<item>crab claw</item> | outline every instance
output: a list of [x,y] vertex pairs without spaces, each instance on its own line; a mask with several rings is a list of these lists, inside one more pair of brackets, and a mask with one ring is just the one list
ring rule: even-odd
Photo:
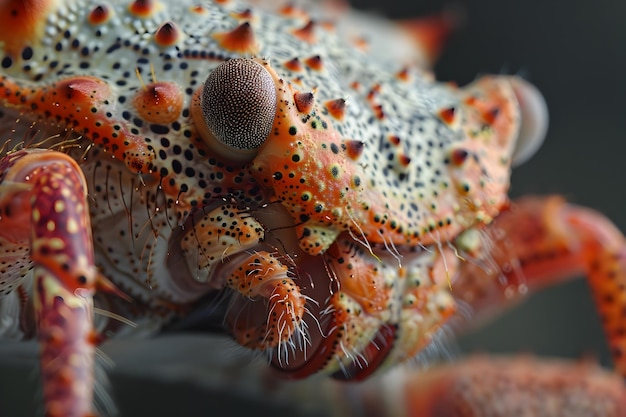
[[[19,285],[25,274],[20,265],[34,265],[34,305],[38,339],[40,343],[40,359],[46,416],[92,416],[93,368],[94,364],[93,297],[96,286],[97,272],[95,267],[90,225],[86,197],[86,184],[81,170],[73,159],[62,153],[37,149],[28,149],[9,153],[0,162],[0,213],[0,239],[14,249],[29,247],[29,252],[22,253],[23,259],[10,263],[9,279],[14,280],[13,285]],[[12,256],[11,250],[4,250],[0,255],[0,260]]]

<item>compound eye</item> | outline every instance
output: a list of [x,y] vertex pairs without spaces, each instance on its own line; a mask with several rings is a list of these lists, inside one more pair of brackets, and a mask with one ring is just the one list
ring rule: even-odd
[[[276,91],[274,82],[268,71],[259,63],[251,59],[240,58],[230,60],[221,64],[207,77],[198,101],[192,107],[194,120],[200,128],[202,135],[209,146],[222,156],[230,160],[245,161],[252,159],[261,145],[265,142],[272,128],[276,110]],[[202,117],[202,121],[195,120]]]
[[544,140],[547,132],[549,121],[548,111],[546,101],[540,92],[531,84],[518,77],[513,77],[511,82],[520,107],[521,117],[521,122],[520,130],[515,149],[512,158],[512,165],[517,166],[523,163],[532,157],[540,147]]

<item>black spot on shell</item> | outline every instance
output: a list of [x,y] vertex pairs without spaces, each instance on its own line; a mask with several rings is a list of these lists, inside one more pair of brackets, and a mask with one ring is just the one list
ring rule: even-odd
[[182,164],[177,160],[173,160],[172,163],[172,167],[175,173],[180,174],[182,171]]
[[150,127],[150,129],[153,133],[160,134],[164,135],[169,133],[170,130],[169,127],[163,125],[155,124],[151,124]]
[[22,51],[22,59],[26,60],[30,60],[31,59],[33,55],[33,51],[31,47],[27,46]]

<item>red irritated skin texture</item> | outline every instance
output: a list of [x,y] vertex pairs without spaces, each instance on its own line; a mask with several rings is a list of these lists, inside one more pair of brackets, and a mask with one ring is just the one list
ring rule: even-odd
[[[364,380],[377,370],[410,360],[431,347],[441,327],[465,305],[480,313],[583,270],[588,276],[618,369],[625,374],[626,250],[621,232],[594,211],[568,205],[559,198],[528,198],[511,205],[507,197],[511,167],[529,157],[540,145],[548,125],[545,104],[537,89],[518,77],[486,76],[463,88],[435,81],[422,59],[435,53],[432,40],[446,31],[431,20],[408,30],[377,20],[377,32],[403,45],[430,38],[423,54],[370,48],[361,38],[351,42],[350,25],[328,22],[329,10],[306,11],[292,5],[266,10],[226,0],[204,3],[143,1],[95,2],[33,0],[0,2],[0,43],[2,47],[0,82],[2,157],[0,161],[0,239],[0,301],[20,316],[0,329],[3,337],[24,337],[35,333],[40,341],[46,412],[50,416],[89,415],[93,380],[93,344],[115,335],[155,333],[163,324],[189,312],[201,297],[222,289],[230,301],[222,321],[237,342],[247,348],[268,351],[273,367],[289,378],[302,378],[321,371],[346,380]],[[106,318],[93,321],[93,302]],[[345,21],[367,19],[347,14]],[[129,318],[137,328],[124,325]]]

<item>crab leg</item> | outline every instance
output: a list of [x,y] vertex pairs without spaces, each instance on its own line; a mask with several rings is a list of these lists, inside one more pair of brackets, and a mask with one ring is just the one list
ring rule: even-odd
[[453,295],[469,303],[480,313],[490,306],[505,304],[528,290],[533,291],[580,273],[586,273],[597,306],[613,357],[615,367],[622,375],[626,374],[626,241],[621,233],[610,221],[600,214],[589,209],[567,204],[559,197],[538,198],[530,197],[515,202],[509,211],[500,215],[493,224],[485,229],[486,239],[477,239],[476,231],[471,231],[457,238],[457,245],[470,257],[470,262],[462,262],[458,277],[452,285]]
[[86,184],[80,168],[69,156],[58,152],[36,149],[29,149],[10,153],[0,161],[2,183],[0,187],[1,233],[4,242],[10,241],[17,247],[30,245],[30,258],[34,266],[33,302],[40,348],[40,360],[46,416],[73,416],[82,417],[92,415],[93,363],[94,347],[92,298],[95,291],[97,272],[95,267],[90,224],[86,198]]
[[[592,363],[575,363],[558,360],[541,360],[531,357],[505,357],[499,358],[478,356],[423,372],[399,369],[387,376],[383,384],[365,386],[358,394],[369,400],[370,407],[379,407],[376,413],[366,415],[445,417],[512,416],[592,416],[617,417],[625,415],[626,387],[619,376],[609,372]],[[381,386],[385,387],[381,396]],[[384,404],[384,408],[377,404]]]

